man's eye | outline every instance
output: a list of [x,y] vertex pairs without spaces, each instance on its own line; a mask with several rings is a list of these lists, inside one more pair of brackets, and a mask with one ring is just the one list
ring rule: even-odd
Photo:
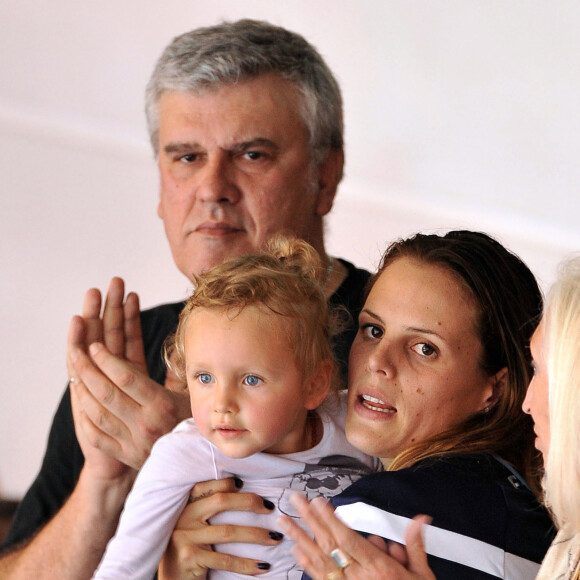
[[200,383],[205,384],[210,384],[213,380],[211,375],[208,373],[200,373],[197,377]]
[[244,154],[247,159],[248,159],[253,161],[258,160],[264,157],[264,153],[257,151],[248,151]]
[[192,163],[197,160],[198,156],[196,154],[190,153],[192,154],[187,154],[183,155],[178,158],[179,161],[187,164]]
[[254,375],[249,375],[245,377],[243,381],[245,385],[252,386],[258,386],[262,381],[263,380]]
[[434,346],[430,344],[425,342],[420,342],[422,343],[418,343],[411,347],[413,351],[422,356],[428,357],[432,357],[437,354],[437,352]]
[[361,326],[361,330],[363,334],[370,338],[377,339],[382,337],[383,333],[382,329],[378,326],[374,324],[365,324]]

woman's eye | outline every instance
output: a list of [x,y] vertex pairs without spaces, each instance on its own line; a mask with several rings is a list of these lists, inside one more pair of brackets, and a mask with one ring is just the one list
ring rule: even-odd
[[248,385],[249,386],[258,386],[261,382],[262,380],[258,377],[254,375],[249,375],[244,378],[244,384]]
[[205,384],[210,384],[213,380],[211,375],[208,373],[200,373],[197,377],[200,383]]
[[437,354],[435,347],[428,343],[422,342],[418,343],[411,347],[416,353],[426,357],[432,357]]
[[377,339],[383,337],[383,330],[378,326],[374,324],[365,324],[361,326],[361,330],[363,334],[370,338]]

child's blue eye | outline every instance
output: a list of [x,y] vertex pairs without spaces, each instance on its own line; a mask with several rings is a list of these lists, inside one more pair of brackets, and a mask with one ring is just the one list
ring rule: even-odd
[[198,379],[201,383],[205,384],[208,384],[212,382],[212,376],[208,373],[201,373],[198,375]]
[[257,386],[260,384],[261,380],[260,378],[254,375],[249,375],[245,377],[243,382],[248,385],[251,386]]

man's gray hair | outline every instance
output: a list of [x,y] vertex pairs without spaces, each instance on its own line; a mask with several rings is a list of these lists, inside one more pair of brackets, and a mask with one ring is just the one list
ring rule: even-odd
[[341,93],[337,81],[317,50],[298,34],[263,21],[245,19],[196,29],[176,37],[164,51],[157,63],[146,90],[146,113],[150,139],[156,156],[159,152],[159,100],[163,92],[171,90],[196,92],[238,82],[269,73],[274,73],[296,85],[302,96],[302,117],[309,134],[310,149],[315,163],[321,162],[331,150],[343,151],[343,118]]

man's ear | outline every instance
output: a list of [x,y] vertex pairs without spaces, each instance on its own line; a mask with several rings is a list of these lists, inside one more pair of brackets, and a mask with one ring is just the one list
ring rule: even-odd
[[163,210],[162,203],[160,200],[157,207],[157,214],[159,218],[164,219],[164,215]]
[[492,409],[498,402],[502,396],[507,386],[508,379],[509,379],[507,366],[505,367],[489,378],[489,383],[485,393],[485,397],[480,410],[484,411]]
[[317,215],[323,216],[329,213],[332,208],[338,185],[342,177],[344,162],[344,155],[342,150],[331,150],[326,158],[317,168],[318,172],[318,200],[316,208]]
[[307,378],[305,386],[306,393],[304,405],[306,409],[311,410],[316,409],[324,400],[328,395],[332,381],[334,369],[334,364],[329,360],[325,358],[317,367],[311,375]]

